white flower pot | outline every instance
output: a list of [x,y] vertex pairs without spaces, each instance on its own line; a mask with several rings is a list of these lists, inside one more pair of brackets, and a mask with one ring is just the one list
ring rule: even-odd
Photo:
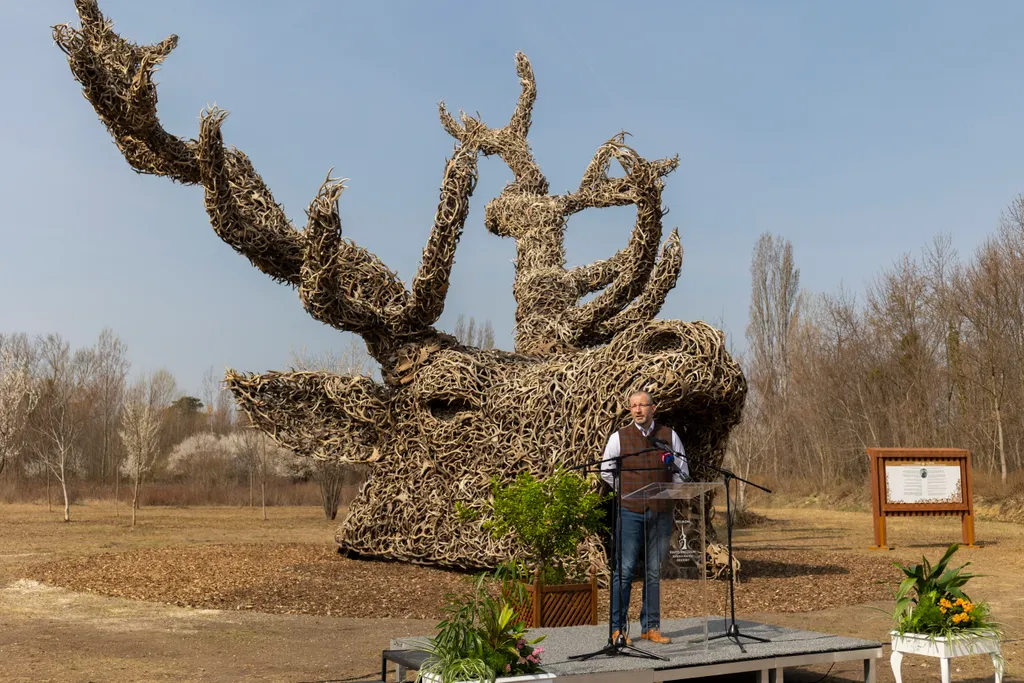
[[[505,677],[498,677],[495,683],[526,683],[532,681],[550,680],[555,678],[555,675],[550,673],[539,673],[537,674],[520,675]],[[440,678],[430,673],[422,673],[420,679],[426,683],[440,683]],[[476,683],[474,682],[458,682],[461,683]]]
[[999,637],[991,635],[970,634],[951,638],[926,634],[906,633],[902,635],[895,631],[890,632],[892,651],[890,662],[897,683],[902,683],[901,672],[901,665],[904,654],[912,654],[939,658],[942,683],[950,683],[950,660],[956,657],[990,653],[995,671],[994,683],[1001,683],[1004,663],[1002,658]]

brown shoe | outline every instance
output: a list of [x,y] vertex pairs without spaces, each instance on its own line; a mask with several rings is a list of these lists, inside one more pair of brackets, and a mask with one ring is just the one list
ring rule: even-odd
[[646,639],[654,643],[663,644],[668,644],[672,642],[671,638],[662,635],[658,629],[652,629],[641,634],[641,638]]
[[[617,630],[612,633],[612,642],[613,644],[617,641],[620,634],[620,630]],[[632,645],[632,640],[627,636],[625,636],[625,641],[626,645]]]

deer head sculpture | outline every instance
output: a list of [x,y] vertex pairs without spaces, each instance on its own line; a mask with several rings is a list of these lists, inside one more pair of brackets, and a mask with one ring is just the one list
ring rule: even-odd
[[[457,122],[441,104],[440,121],[457,143],[444,168],[438,207],[418,271],[409,289],[374,255],[342,237],[337,203],[344,186],[329,177],[310,205],[305,230],[296,230],[244,154],[222,143],[223,110],[204,111],[198,139],[183,139],[164,131],[157,117],[154,70],[178,43],[175,35],[153,46],[138,46],[119,37],[93,0],[75,0],[82,27],[56,26],[53,31],[74,75],[129,164],[134,170],[204,187],[206,207],[215,233],[270,277],[297,288],[302,305],[316,320],[360,335],[382,368],[383,384],[366,377],[315,372],[227,373],[225,382],[255,425],[301,456],[367,462],[372,471],[337,534],[340,547],[357,553],[415,562],[464,567],[488,566],[515,551],[508,543],[487,538],[477,522],[460,522],[455,503],[477,509],[488,498],[490,479],[509,480],[525,469],[540,474],[598,456],[609,433],[629,420],[625,399],[630,390],[648,390],[660,406],[659,419],[679,430],[697,476],[712,474],[700,463],[720,464],[729,431],[740,417],[747,386],[741,372],[725,350],[723,334],[706,324],[653,319],[678,278],[683,255],[675,230],[661,247],[663,178],[678,166],[678,159],[647,161],[616,136],[597,149],[576,192],[552,196],[527,142],[536,87],[531,65],[522,53],[515,58],[523,92],[508,125],[496,130],[464,113]],[[464,227],[480,154],[500,156],[515,177],[486,207],[485,222],[490,232],[516,240],[516,352],[468,348],[433,326],[443,309],[456,247]],[[568,218],[583,209],[635,204],[637,219],[627,245],[609,259],[567,270],[563,240]],[[623,168],[620,178],[608,175],[612,159]],[[590,544],[586,552],[599,563],[599,547]]]

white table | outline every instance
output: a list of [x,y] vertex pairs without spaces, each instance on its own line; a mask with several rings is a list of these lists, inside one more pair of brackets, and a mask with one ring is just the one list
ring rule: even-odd
[[951,683],[950,662],[954,657],[982,654],[990,654],[995,672],[994,683],[1001,683],[1004,666],[999,640],[995,637],[967,636],[950,640],[945,637],[906,633],[901,636],[896,632],[891,632],[892,642],[892,653],[890,657],[890,664],[897,683],[902,683],[901,666],[904,654],[914,654],[939,658],[942,683]]

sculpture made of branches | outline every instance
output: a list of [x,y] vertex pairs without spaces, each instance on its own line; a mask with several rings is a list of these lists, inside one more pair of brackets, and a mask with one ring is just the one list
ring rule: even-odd
[[[456,503],[479,510],[488,497],[490,479],[509,480],[524,470],[541,474],[599,456],[609,433],[629,421],[626,399],[630,390],[648,390],[659,405],[659,419],[679,430],[698,478],[714,478],[704,463],[720,465],[729,431],[738,422],[747,388],[743,375],[724,347],[723,334],[706,324],[653,319],[678,278],[683,254],[675,230],[661,247],[663,178],[677,167],[678,159],[647,161],[616,136],[598,148],[576,192],[552,196],[527,142],[537,87],[529,61],[520,53],[515,58],[523,92],[508,125],[497,130],[463,113],[458,122],[440,105],[441,122],[457,143],[443,170],[439,203],[419,268],[409,288],[373,254],[343,238],[337,204],[344,186],[329,177],[310,205],[305,230],[295,229],[243,152],[223,145],[224,111],[204,110],[198,139],[183,139],[164,131],[157,117],[154,70],[178,43],[175,35],[153,46],[138,46],[119,37],[93,0],[75,0],[82,27],[55,26],[55,40],[68,57],[71,70],[129,164],[137,171],[203,187],[213,231],[264,273],[297,289],[304,308],[318,321],[359,334],[382,368],[383,384],[366,377],[315,372],[227,373],[225,381],[255,425],[303,457],[366,462],[372,471],[336,536],[341,548],[366,555],[458,567],[487,567],[515,552],[508,542],[487,538],[477,522],[461,522]],[[456,248],[464,227],[480,154],[500,156],[515,178],[485,209],[488,230],[516,240],[516,351],[508,352],[471,348],[433,327],[443,310]],[[585,208],[635,205],[637,219],[627,245],[611,258],[569,270],[565,266],[564,235],[569,217]],[[603,565],[596,540],[583,553]],[[608,175],[612,159],[622,167],[622,177]]]

